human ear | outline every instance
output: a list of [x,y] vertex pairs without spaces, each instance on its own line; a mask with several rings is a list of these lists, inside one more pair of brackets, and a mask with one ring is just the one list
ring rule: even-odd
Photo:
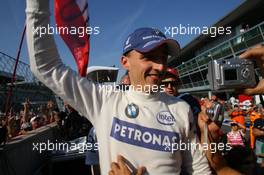
[[129,66],[128,57],[124,56],[123,56],[121,58],[121,63],[124,69],[129,70]]

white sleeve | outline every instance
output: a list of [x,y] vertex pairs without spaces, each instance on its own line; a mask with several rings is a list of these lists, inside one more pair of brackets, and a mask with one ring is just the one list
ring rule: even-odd
[[196,126],[193,121],[193,116],[191,110],[189,112],[189,121],[190,127],[186,127],[190,130],[185,132],[189,133],[187,134],[187,138],[185,138],[184,143],[187,144],[186,149],[187,150],[183,151],[183,161],[182,170],[183,174],[201,175],[211,175],[212,173],[210,168],[209,163],[202,149],[198,145],[200,144],[197,135],[194,131]]
[[93,83],[85,78],[80,77],[77,73],[64,65],[61,60],[58,53],[55,43],[53,35],[47,33],[40,36],[36,31],[38,27],[47,27],[49,23],[49,18],[50,14],[49,9],[49,0],[27,0],[26,14],[27,32],[27,39],[28,49],[30,61],[30,66],[31,70],[38,79],[78,111],[85,116],[94,124],[95,116],[100,112],[100,108],[106,96],[103,89],[98,88],[98,86]]

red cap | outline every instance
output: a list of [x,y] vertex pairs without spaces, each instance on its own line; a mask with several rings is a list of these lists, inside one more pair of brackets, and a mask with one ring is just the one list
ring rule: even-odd
[[177,69],[169,68],[167,68],[167,73],[174,75],[176,78],[179,78],[179,75]]

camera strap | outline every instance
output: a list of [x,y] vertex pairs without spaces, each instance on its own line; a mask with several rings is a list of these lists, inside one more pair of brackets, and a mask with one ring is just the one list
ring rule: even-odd
[[206,144],[207,146],[208,144],[208,126],[207,121],[204,126],[204,141]]

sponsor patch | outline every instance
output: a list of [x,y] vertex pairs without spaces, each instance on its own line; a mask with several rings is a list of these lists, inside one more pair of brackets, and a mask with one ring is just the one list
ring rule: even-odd
[[168,111],[161,111],[163,112],[159,112],[156,117],[158,122],[161,124],[166,125],[172,125],[176,122],[175,119],[172,114]]
[[139,113],[139,109],[137,105],[133,103],[130,104],[129,103],[125,109],[125,113],[127,117],[132,118],[136,118],[137,117]]
[[129,144],[149,149],[166,152],[171,152],[171,145],[177,143],[179,143],[180,138],[179,133],[176,132],[166,131],[158,129],[150,128],[124,121],[114,117],[113,119],[111,131],[110,136],[119,141]]

